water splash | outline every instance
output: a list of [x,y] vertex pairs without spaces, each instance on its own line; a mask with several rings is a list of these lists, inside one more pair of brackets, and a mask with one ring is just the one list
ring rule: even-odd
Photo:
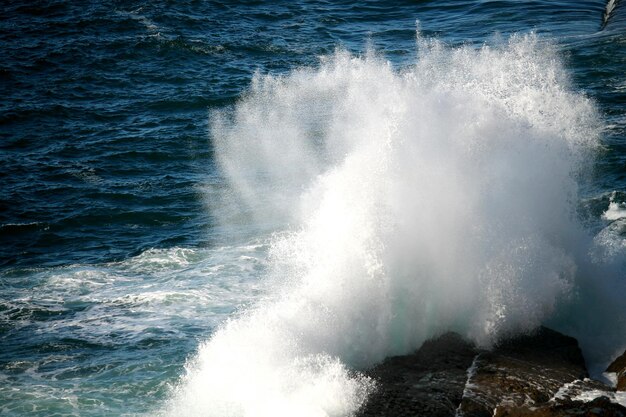
[[[231,111],[215,114],[211,120],[217,159],[233,190],[229,196],[258,223],[287,226],[272,242],[270,280],[273,295],[248,312],[230,320],[202,346],[163,413],[173,415],[259,416],[274,415],[325,416],[349,415],[358,409],[374,386],[371,380],[352,370],[367,367],[390,355],[408,353],[428,339],[451,329],[486,347],[509,335],[529,331],[546,322],[588,341],[602,333],[589,324],[609,320],[624,330],[623,311],[603,289],[626,295],[619,270],[588,259],[593,240],[578,221],[574,210],[578,197],[576,177],[584,176],[599,145],[600,120],[592,102],[573,88],[553,46],[532,35],[516,36],[498,46],[448,48],[443,43],[418,38],[418,61],[411,67],[399,72],[372,51],[360,58],[341,51],[323,59],[318,68],[299,68],[284,76],[256,76],[246,96]],[[604,309],[581,314],[577,309],[602,299]],[[604,349],[615,348],[614,339]]]
[[611,18],[614,11],[617,5],[618,1],[619,0],[608,0],[606,3],[605,9],[603,13],[602,21],[601,25],[601,29],[604,29],[608,23]]

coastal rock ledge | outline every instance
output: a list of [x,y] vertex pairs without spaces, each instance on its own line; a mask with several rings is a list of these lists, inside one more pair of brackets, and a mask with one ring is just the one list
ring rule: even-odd
[[[516,338],[503,343],[488,351],[479,349],[452,332],[427,342],[413,354],[390,358],[365,373],[378,382],[378,388],[358,413],[358,417],[408,417],[413,416],[436,417],[521,417],[586,416],[626,417],[626,407],[620,404],[625,397],[615,388],[589,378],[585,363],[576,339],[543,327],[533,334]],[[606,370],[616,374],[618,390],[626,381],[626,352]]]
[[626,351],[612,363],[609,366],[606,371],[607,373],[611,373],[615,375],[616,383],[616,387],[617,391],[626,391]]

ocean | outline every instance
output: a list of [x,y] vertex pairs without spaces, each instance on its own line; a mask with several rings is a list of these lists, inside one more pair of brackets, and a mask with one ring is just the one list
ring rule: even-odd
[[484,347],[544,324],[578,339],[591,369],[599,372],[626,343],[626,5],[618,1],[480,0],[398,1],[74,1],[6,1],[0,9],[0,409],[2,416],[344,416],[353,414],[375,387],[360,372],[390,356],[412,352],[428,339],[452,330]]

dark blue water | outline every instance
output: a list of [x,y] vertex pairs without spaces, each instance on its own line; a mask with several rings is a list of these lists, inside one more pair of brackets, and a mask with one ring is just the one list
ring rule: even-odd
[[265,291],[259,279],[266,267],[266,241],[257,238],[244,221],[238,227],[226,227],[216,217],[218,198],[228,186],[215,161],[209,113],[233,107],[245,94],[255,73],[287,74],[294,69],[319,65],[320,58],[342,48],[358,56],[369,48],[378,51],[398,72],[416,62],[416,20],[423,37],[439,39],[450,46],[491,44],[516,33],[533,33],[554,43],[572,80],[572,89],[593,99],[602,117],[604,148],[592,172],[582,180],[581,216],[597,232],[607,225],[600,218],[612,202],[621,203],[626,197],[626,5],[619,4],[603,28],[604,1],[407,1],[390,2],[302,1],[274,2],[243,1],[81,2],[58,1],[6,2],[0,10],[0,386],[0,409],[3,415],[130,415],[158,410],[189,357],[226,317],[256,300]]

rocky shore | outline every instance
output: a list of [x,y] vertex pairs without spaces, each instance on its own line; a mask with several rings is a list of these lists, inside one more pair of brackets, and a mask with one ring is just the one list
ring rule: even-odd
[[612,386],[589,378],[584,359],[575,339],[546,328],[540,328],[536,333],[507,341],[489,351],[482,350],[465,341],[457,334],[449,333],[427,342],[414,354],[390,358],[366,373],[378,382],[378,388],[359,413],[359,417],[408,417],[413,416],[436,417],[539,417],[586,416],[626,417],[626,356],[626,352],[612,363],[607,370],[616,383]]

